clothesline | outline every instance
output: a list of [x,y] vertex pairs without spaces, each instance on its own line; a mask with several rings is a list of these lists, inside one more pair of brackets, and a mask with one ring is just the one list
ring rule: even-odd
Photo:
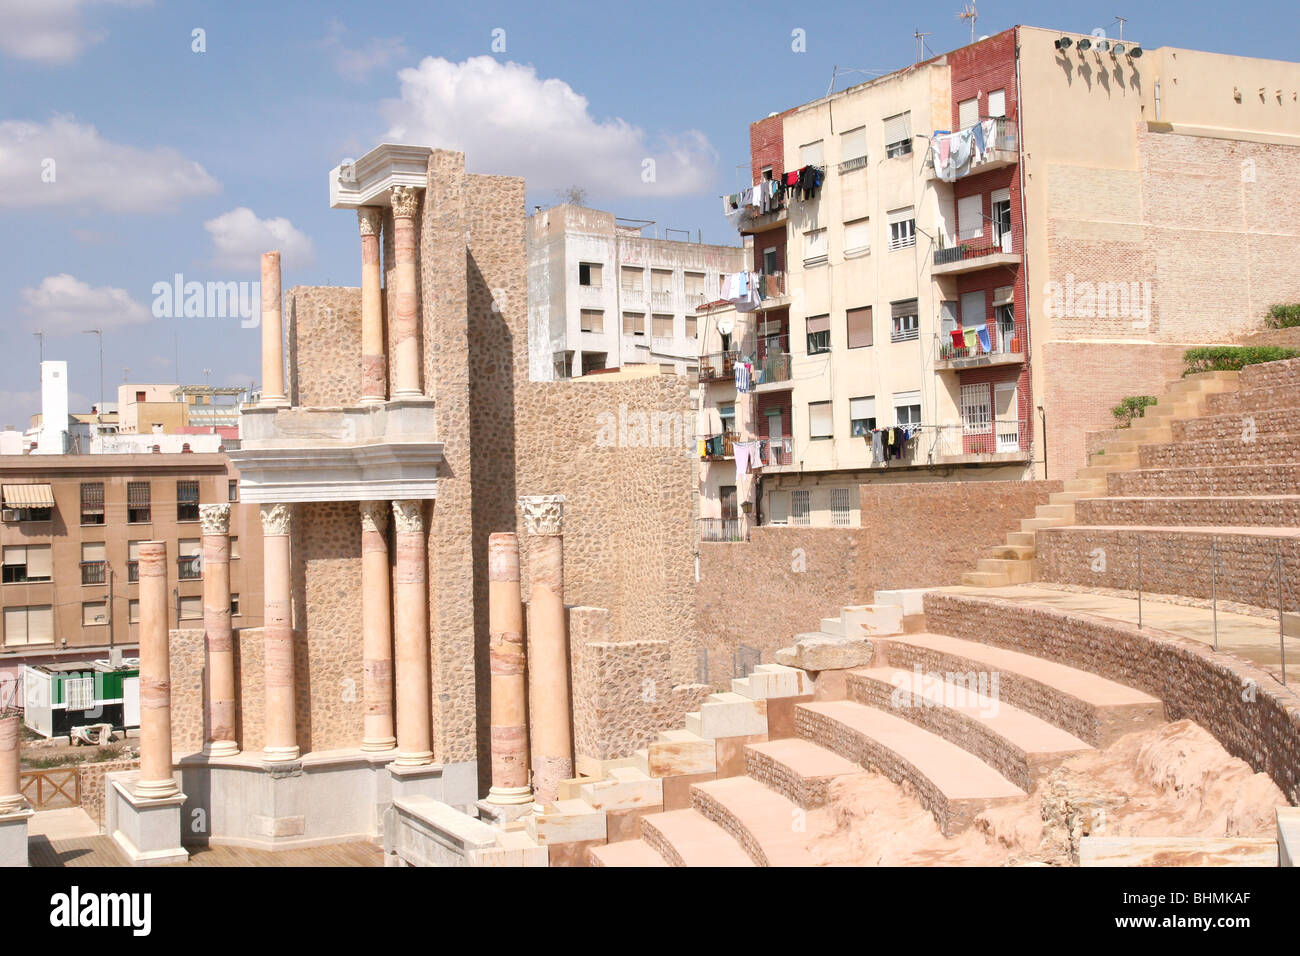
[[797,170],[786,173],[781,176],[763,180],[738,192],[722,195],[724,215],[733,226],[738,226],[742,220],[766,214],[780,208],[788,196],[806,201],[815,197],[824,180],[826,170],[821,166],[806,165]]
[[931,135],[931,152],[933,165],[940,179],[951,182],[969,173],[971,169],[992,159],[992,150],[996,148],[998,132],[998,118],[986,118],[968,128],[958,131],[938,130]]

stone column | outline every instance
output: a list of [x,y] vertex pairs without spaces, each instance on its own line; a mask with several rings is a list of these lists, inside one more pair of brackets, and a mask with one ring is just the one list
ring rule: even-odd
[[174,796],[181,791],[173,778],[167,577],[167,547],[165,542],[149,541],[140,543],[138,554],[139,588],[139,605],[140,771],[134,794],[139,798],[154,799]]
[[558,798],[558,782],[573,777],[572,734],[569,681],[569,665],[564,602],[562,526],[564,495],[546,495],[519,498],[529,536],[530,595],[528,615],[528,666],[533,782],[537,802],[545,804]]
[[262,504],[260,512],[263,527],[264,599],[264,669],[265,741],[262,758],[269,762],[294,761],[300,756],[296,733],[295,664],[291,601],[290,539],[292,519],[292,504]]
[[261,254],[261,278],[262,382],[261,405],[288,405],[288,400],[285,385],[283,354],[283,340],[280,251],[272,251]]
[[212,756],[231,756],[240,752],[235,737],[235,702],[236,698],[234,649],[231,614],[229,521],[231,509],[229,504],[212,504],[199,507],[202,532],[204,625],[207,659],[207,684],[205,752]]
[[387,535],[389,503],[384,501],[360,502],[362,565],[361,570],[364,683],[364,720],[362,750],[385,751],[395,748],[393,708],[393,657],[390,606],[390,577]]
[[380,252],[380,235],[384,213],[381,207],[368,206],[357,208],[362,252],[361,317],[362,375],[360,404],[383,403],[387,394],[387,372],[384,334]]
[[397,186],[390,190],[394,225],[395,289],[395,314],[393,318],[394,363],[395,379],[394,398],[423,396],[418,321],[416,258],[417,240],[414,223],[420,195],[415,187]]
[[21,792],[20,773],[20,748],[19,744],[21,719],[16,713],[10,716],[0,716],[0,816],[25,810],[27,803]]
[[490,737],[492,780],[488,802],[503,806],[532,803],[533,799],[529,775],[526,685],[526,662],[523,632],[523,612],[520,589],[519,544],[515,533],[499,533],[488,536],[491,709]]
[[420,766],[432,763],[431,732],[430,659],[427,594],[427,556],[423,520],[423,502],[419,500],[393,501],[396,532],[396,556],[394,590],[395,669],[398,755],[395,762],[400,766]]

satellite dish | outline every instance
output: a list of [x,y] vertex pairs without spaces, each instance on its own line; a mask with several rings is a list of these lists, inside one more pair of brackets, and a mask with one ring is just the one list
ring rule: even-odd
[[724,316],[718,320],[718,329],[721,335],[730,335],[734,328],[734,316]]

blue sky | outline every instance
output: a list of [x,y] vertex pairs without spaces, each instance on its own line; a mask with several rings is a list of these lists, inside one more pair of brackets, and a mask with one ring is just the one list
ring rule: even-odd
[[[158,0],[0,0],[0,227],[9,238],[0,272],[0,346],[6,358],[0,389],[0,422],[22,425],[39,409],[36,328],[45,329],[45,356],[69,361],[75,408],[88,407],[100,390],[96,341],[81,329],[104,327],[104,377],[110,402],[128,367],[131,381],[172,381],[177,350],[181,381],[246,384],[259,374],[259,333],[233,318],[173,319],[152,317],[153,285],[178,273],[197,281],[256,281],[258,251],[279,246],[284,253],[285,285],[360,283],[355,216],[328,208],[327,170],[387,139],[464,148],[470,170],[527,176],[529,205],[552,203],[568,184],[586,188],[589,204],[722,242],[737,241],[718,212],[717,195],[736,189],[748,157],[748,122],[826,93],[833,65],[883,73],[913,61],[915,28],[928,32],[929,51],[939,53],[967,43],[970,29],[956,18],[960,0],[895,3],[502,3],[169,2]],[[1177,2],[1128,4],[1126,35],[1150,47],[1165,45],[1294,60],[1298,29],[1294,5],[1276,0],[1199,9]],[[1109,26],[1111,5],[980,3],[977,36],[1021,23],[1081,32]],[[655,180],[647,185],[640,175],[644,158],[655,158]],[[794,29],[805,30],[806,51],[792,51]],[[193,30],[202,29],[204,52],[194,52]],[[837,89],[867,77],[851,73]]]

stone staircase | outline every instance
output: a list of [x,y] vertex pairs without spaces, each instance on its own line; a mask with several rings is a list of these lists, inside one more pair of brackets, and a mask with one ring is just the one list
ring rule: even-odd
[[[1078,524],[1078,502],[1109,493],[1111,476],[1142,468],[1160,456],[1156,450],[1181,441],[1200,441],[1199,432],[1185,439],[1185,427],[1214,412],[1219,396],[1235,394],[1239,372],[1209,372],[1188,376],[1169,385],[1163,395],[1127,428],[1113,430],[1113,437],[1090,456],[1089,464],[1065,482],[1064,491],[1051,493],[1048,504],[1038,506],[1033,517],[1022,519],[1020,531],[1008,533],[1006,543],[990,548],[986,557],[979,559],[975,570],[962,574],[962,584],[970,586],[998,587],[1034,581],[1040,531]],[[1292,458],[1278,457],[1279,462],[1300,461],[1300,454]],[[1286,454],[1279,446],[1278,456]],[[1270,433],[1266,440],[1276,440]]]

